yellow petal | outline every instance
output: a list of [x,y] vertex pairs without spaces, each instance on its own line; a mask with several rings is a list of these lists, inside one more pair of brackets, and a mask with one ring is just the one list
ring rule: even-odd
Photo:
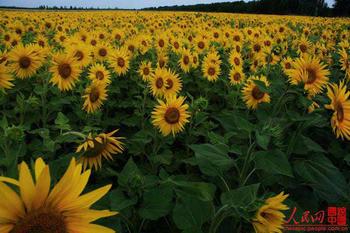
[[20,166],[19,180],[20,186],[20,193],[23,201],[28,211],[30,211],[32,207],[32,204],[33,198],[35,194],[35,186],[33,181],[32,176],[28,167],[26,163],[24,162],[22,162]]

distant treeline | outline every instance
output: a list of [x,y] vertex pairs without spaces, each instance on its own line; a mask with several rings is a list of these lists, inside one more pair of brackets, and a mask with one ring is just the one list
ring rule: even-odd
[[[350,0],[336,0],[332,9],[324,0],[255,0],[247,2],[242,1],[232,2],[225,2],[205,4],[168,6],[145,8],[141,10],[162,11],[188,11],[211,12],[242,13],[272,14],[291,15],[327,16],[350,16]],[[39,9],[58,10],[116,10],[119,8],[84,8],[71,6],[67,7],[66,6],[62,7],[50,7],[43,5],[38,7]],[[16,7],[4,7],[0,6],[0,8],[30,9],[34,8]]]
[[324,0],[254,0],[256,1],[243,2],[245,1],[212,3],[208,4],[185,5],[177,6],[179,5],[171,6],[159,7],[145,8],[145,10],[185,11],[214,12],[241,13],[275,14],[292,15],[326,16],[350,16],[350,0],[336,0],[333,8],[330,8]]

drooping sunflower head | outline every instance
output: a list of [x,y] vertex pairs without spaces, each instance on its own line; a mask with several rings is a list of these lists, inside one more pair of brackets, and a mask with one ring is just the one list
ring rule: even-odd
[[235,67],[231,69],[229,79],[230,77],[230,83],[233,85],[241,84],[245,79],[245,75],[241,67]]
[[328,97],[331,101],[331,103],[325,107],[334,111],[331,120],[331,125],[334,132],[337,138],[341,137],[339,138],[350,140],[350,99],[349,101],[350,92],[348,92],[346,86],[344,82],[340,82],[340,85],[332,84],[327,87],[328,91],[327,93]]
[[265,76],[255,77],[253,76],[248,79],[243,89],[242,88],[243,99],[245,102],[248,108],[252,109],[256,109],[257,108],[259,103],[264,103],[262,102],[269,103],[270,101],[270,95],[267,93],[261,90],[258,86],[254,81],[256,80],[264,83],[267,88],[270,84]]
[[88,167],[92,169],[93,167],[97,170],[102,167],[102,159],[113,160],[113,156],[111,155],[122,153],[124,149],[122,141],[125,137],[117,137],[113,135],[118,131],[118,129],[108,133],[102,133],[94,137],[90,133],[82,144],[77,147],[76,153],[82,152],[79,162],[83,164],[84,171]]
[[96,111],[101,107],[103,103],[107,98],[107,96],[106,83],[95,81],[93,81],[90,86],[87,87],[85,91],[85,95],[83,95],[83,99],[85,99],[83,106],[83,109],[89,113],[92,113]]
[[190,114],[187,110],[189,106],[186,104],[184,104],[185,98],[180,96],[181,97],[172,96],[165,101],[159,100],[157,105],[154,109],[152,113],[152,121],[153,125],[157,127],[164,136],[166,136],[172,133],[174,137],[178,132],[183,131],[185,125],[189,120]]
[[13,71],[16,76],[22,79],[28,78],[34,75],[41,66],[42,65],[44,60],[44,56],[43,55],[38,47],[31,44],[32,45],[22,46],[24,45],[19,45],[12,49],[9,53],[8,59],[11,64],[10,65],[11,70]]
[[[107,193],[111,189],[111,184],[87,193],[82,194],[90,176],[90,169],[82,173],[82,165],[76,163],[75,159],[73,158],[67,170],[60,180],[50,189],[51,182],[50,169],[48,165],[40,158],[35,161],[34,178],[27,164],[23,161],[19,167],[19,180],[5,177],[0,177],[0,190],[2,201],[0,208],[2,215],[0,225],[1,233],[63,233],[84,232],[86,228],[94,232],[114,232],[113,230],[93,223],[92,222],[104,217],[114,216],[118,212],[111,212],[107,210],[97,210],[91,209],[91,206]],[[19,190],[19,194],[7,185],[5,182],[17,186]]]
[[114,50],[109,59],[111,65],[114,69],[118,76],[124,75],[128,72],[129,68],[130,58],[126,49],[124,48],[119,48],[121,49]]
[[79,67],[79,64],[74,56],[67,54],[62,53],[58,53],[53,55],[52,62],[53,60],[53,65],[51,66],[50,71],[52,73],[52,77],[50,81],[52,83],[58,87],[61,91],[65,91],[72,90],[75,86],[78,79],[81,71]]
[[102,64],[96,63],[90,67],[89,72],[89,79],[93,81],[100,82],[107,84],[107,85],[111,83],[110,77],[110,73],[108,69],[106,69],[106,67]]
[[350,78],[350,57],[346,49],[342,48],[339,53],[340,55],[340,60],[339,58],[341,65],[341,71],[342,69],[345,73],[345,75],[349,80]]
[[289,209],[287,205],[283,204],[285,200],[289,195],[285,195],[283,191],[279,195],[269,198],[266,200],[264,205],[260,207],[252,221],[253,226],[256,233],[277,233],[282,232],[284,221],[285,216],[282,211]]
[[147,81],[149,81],[151,77],[153,72],[152,63],[149,61],[143,61],[140,66],[138,72],[139,74],[142,78],[142,80]]

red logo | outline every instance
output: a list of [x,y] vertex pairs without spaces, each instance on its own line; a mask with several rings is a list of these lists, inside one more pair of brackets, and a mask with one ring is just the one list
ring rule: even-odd
[[312,231],[318,232],[327,231],[325,232],[332,231],[343,231],[347,233],[348,229],[346,213],[346,207],[337,207],[331,206],[333,207],[328,207],[326,211],[324,210],[320,210],[316,212],[312,213],[311,211],[307,210],[302,213],[301,217],[297,218],[297,209],[298,208],[294,207],[289,217],[284,225],[284,231],[303,231],[314,232]]

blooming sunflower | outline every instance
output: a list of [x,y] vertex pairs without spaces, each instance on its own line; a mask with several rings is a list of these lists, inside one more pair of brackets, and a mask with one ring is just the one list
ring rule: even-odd
[[82,96],[85,100],[83,105],[83,109],[89,113],[92,113],[99,109],[107,98],[107,95],[106,84],[102,82],[93,81],[91,85],[85,89],[85,95]]
[[7,67],[3,64],[0,64],[0,88],[5,89],[10,89],[14,86],[11,82],[13,79],[8,72],[8,71]]
[[54,55],[52,59],[53,63],[53,64],[50,69],[50,71],[53,75],[50,81],[53,84],[58,86],[58,88],[62,91],[72,90],[74,87],[76,82],[79,78],[79,75],[81,71],[77,62],[76,58],[70,55],[62,53],[59,53]]
[[166,87],[166,80],[168,76],[168,71],[164,68],[156,68],[149,81],[149,86],[153,96],[158,97],[162,97],[164,94]]
[[44,58],[41,53],[36,46],[32,45],[28,45],[26,46],[22,45],[18,45],[9,52],[8,57],[9,62],[11,63],[9,67],[14,73],[18,78],[24,79],[33,76],[41,66],[43,62]]
[[149,81],[151,77],[153,72],[152,63],[148,61],[147,63],[147,61],[143,61],[140,66],[138,72],[139,74],[142,78],[142,80],[147,81]]
[[286,194],[286,196],[282,191],[279,195],[269,198],[265,202],[265,203],[257,212],[255,218],[252,219],[253,226],[256,233],[281,233],[283,228],[284,221],[285,215],[281,211],[290,209],[282,202],[290,195]]
[[218,78],[221,72],[220,66],[218,64],[214,64],[211,62],[206,61],[208,62],[203,62],[202,67],[203,76],[209,81],[216,81]]
[[286,74],[289,72],[287,71],[293,68],[292,63],[293,65],[293,61],[292,58],[288,57],[286,58],[284,58],[281,63],[282,68],[285,74]]
[[345,76],[350,79],[350,58],[346,50],[344,49],[343,49],[339,52],[340,56],[341,70],[343,70],[345,72]]
[[345,139],[350,140],[350,102],[349,97],[350,93],[347,91],[346,86],[343,81],[338,85],[334,84],[330,84],[327,88],[328,90],[327,94],[329,99],[332,100],[330,104],[325,106],[325,107],[334,111],[331,120],[331,125],[335,134],[337,138],[341,137],[342,139],[347,138]]
[[67,51],[67,53],[68,55],[76,58],[76,60],[80,67],[83,67],[89,64],[91,60],[91,51],[88,46],[80,42],[72,46],[70,46]]
[[110,72],[105,67],[103,64],[96,63],[90,67],[89,72],[89,79],[93,81],[100,82],[107,84],[107,85],[111,83],[110,76]]
[[[110,190],[111,184],[88,193],[82,194],[90,175],[90,170],[86,171],[82,173],[82,166],[76,163],[75,158],[72,159],[66,172],[56,185],[50,190],[51,179],[49,166],[40,158],[35,161],[34,181],[26,162],[22,162],[19,167],[19,177],[18,181],[7,177],[0,177],[0,190],[2,202],[0,209],[1,214],[0,229],[0,233],[37,233],[41,232],[60,233],[84,233],[95,232],[112,233],[116,231],[93,223],[92,222],[100,218],[116,215],[118,213],[105,210],[95,210],[90,207]],[[19,190],[19,194],[8,186],[5,182],[18,186]]]
[[126,74],[129,68],[129,62],[130,62],[127,50],[122,48],[120,49],[114,50],[114,51],[110,56],[110,63],[114,69],[118,76]]
[[243,66],[243,61],[241,57],[241,54],[239,52],[233,51],[230,54],[229,61],[232,66],[236,66],[241,67]]
[[106,43],[99,43],[94,49],[94,58],[97,60],[101,61],[108,60],[110,54],[112,50],[111,46],[110,46]]
[[97,171],[102,165],[102,159],[113,160],[112,154],[122,153],[123,149],[123,144],[120,140],[124,139],[124,137],[117,137],[113,136],[118,130],[118,129],[108,133],[102,133],[96,136],[97,137],[92,137],[91,132],[88,136],[84,143],[83,143],[77,147],[76,153],[83,152],[79,160],[83,165],[84,171],[87,167],[91,168],[95,168]]
[[168,70],[165,79],[165,85],[164,94],[165,98],[168,98],[172,96],[176,96],[181,89],[182,88],[182,84],[181,80],[178,75],[173,72],[170,70]]
[[241,67],[235,67],[231,69],[229,79],[230,77],[230,82],[232,85],[236,85],[242,83],[245,79],[245,75]]
[[159,104],[155,107],[152,113],[152,121],[153,125],[159,129],[163,136],[166,136],[172,133],[174,137],[176,133],[181,132],[184,128],[185,123],[189,121],[190,114],[187,110],[189,106],[186,104],[184,104],[185,98],[180,96],[180,97],[173,96],[168,98],[166,102],[162,101],[163,100],[158,100]]
[[181,55],[181,57],[179,61],[179,65],[183,72],[188,73],[190,71],[191,63],[192,63],[191,58],[191,54],[189,50],[187,49],[181,49],[180,53]]
[[266,93],[259,89],[259,87],[255,84],[254,80],[262,81],[267,87],[269,86],[269,82],[265,76],[257,77],[253,76],[248,79],[247,82],[242,90],[243,98],[248,108],[255,109],[257,108],[259,103],[263,103],[264,102],[269,103],[270,101],[270,94]]

